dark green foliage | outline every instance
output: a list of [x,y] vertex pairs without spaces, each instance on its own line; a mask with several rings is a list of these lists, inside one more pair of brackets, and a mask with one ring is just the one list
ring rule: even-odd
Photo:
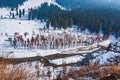
[[19,10],[19,18],[21,18],[22,14],[22,12],[20,8]]
[[16,10],[16,14],[18,17],[18,10]]
[[24,1],[28,1],[26,0],[0,0],[0,7],[5,7],[16,8],[20,5],[22,5]]
[[[116,36],[120,36],[120,22],[119,24],[120,18],[120,12],[119,10],[111,9],[106,9],[102,8],[94,9],[82,10],[79,8],[74,9],[70,10],[66,11],[68,10],[63,10],[56,6],[51,4],[49,7],[47,3],[42,4],[38,9],[30,9],[28,17],[29,21],[31,19],[33,20],[37,18],[39,20],[43,20],[47,21],[47,23],[46,26],[49,27],[50,22],[52,27],[53,25],[54,29],[59,29],[63,28],[65,29],[72,26],[73,24],[78,26],[78,29],[81,29],[82,31],[86,29],[86,28],[92,33],[99,33],[100,29],[102,30],[102,31],[105,35],[116,34]],[[50,20],[48,21],[46,20]]]
[[24,17],[25,13],[25,9],[22,10],[22,14]]
[[109,0],[56,0],[57,3],[62,6],[68,9],[80,8],[83,9],[91,9],[100,7],[103,8],[111,8],[120,9],[119,6],[118,2],[119,3],[117,0],[113,1],[115,0],[112,0],[110,3]]
[[76,8],[80,6],[80,7],[84,7],[83,6],[85,7],[84,3],[87,1],[85,0],[56,0],[56,2],[64,7],[71,9],[72,8]]
[[[62,10],[58,7],[56,5],[52,5],[52,3],[49,7],[47,3],[45,3],[41,5],[42,6],[37,9],[30,9],[28,16],[29,21],[30,19],[33,20],[37,18],[39,20],[43,20],[47,21],[47,23],[46,27],[47,26],[49,28],[48,24],[49,26],[50,22],[51,24],[54,28],[54,29],[58,28],[59,29],[63,28],[66,29],[67,27],[72,25],[72,18],[67,16],[68,15],[68,11]],[[46,20],[50,20],[48,21]]]

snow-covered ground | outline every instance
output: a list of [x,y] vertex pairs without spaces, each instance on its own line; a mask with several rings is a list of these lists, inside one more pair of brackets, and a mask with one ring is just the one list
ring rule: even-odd
[[[38,56],[39,54],[40,56],[46,56],[46,55],[56,54],[56,53],[64,53],[65,54],[66,53],[66,54],[70,54],[70,53],[89,53],[89,52],[92,52],[93,50],[89,51],[86,50],[86,51],[80,51],[79,52],[76,49],[80,48],[80,47],[82,48],[83,47],[83,48],[86,47],[86,46],[78,46],[78,47],[74,47],[74,48],[66,48],[66,49],[61,49],[61,50],[60,49],[53,49],[53,50],[52,49],[49,49],[49,50],[41,50],[41,49],[30,49],[30,50],[27,50],[27,49],[21,48],[21,49],[18,48],[18,49],[14,49],[10,44],[8,41],[6,41],[9,37],[13,37],[13,35],[15,32],[19,32],[20,34],[24,34],[24,32],[28,32],[29,34],[32,34],[33,31],[35,31],[36,33],[39,33],[39,28],[43,28],[44,25],[45,25],[45,23],[42,23],[40,21],[33,21],[33,20],[29,21],[28,20],[19,20],[19,19],[2,19],[0,20],[0,53],[3,54],[8,52],[13,52],[13,54],[10,55],[13,55],[14,58],[33,57],[33,56]],[[66,63],[72,63],[79,61],[84,58],[82,56],[72,56],[72,57],[68,57],[64,59],[64,60]],[[57,63],[57,64],[62,64],[62,59],[56,59],[56,60],[53,60],[50,62]],[[104,41],[104,42],[100,43],[101,45],[108,45],[109,44],[110,40],[106,40],[106,41]],[[54,33],[59,33],[65,30],[62,30],[60,31],[60,30],[56,30],[56,31],[54,31],[54,33],[53,32],[51,32],[53,35]],[[90,47],[97,47],[97,44],[94,44],[90,46]],[[82,36],[86,37],[86,35],[82,33],[79,33],[80,35],[82,35]],[[72,32],[72,34],[76,35],[78,33]],[[95,50],[95,49],[98,49],[98,48],[93,49]],[[7,33],[7,36],[5,35]],[[87,46],[89,48],[89,46]],[[69,30],[66,30],[69,31]]]
[[93,62],[100,61],[99,63],[102,65],[108,63],[108,59],[111,59],[109,58],[114,57],[120,55],[120,53],[110,52],[112,51],[105,53],[94,53],[93,56],[96,57],[96,58],[92,60]]
[[[5,19],[5,17],[8,18],[10,13],[10,9],[8,8],[0,8],[0,17],[4,17]],[[1,19],[2,18],[0,18],[0,19]]]
[[23,34],[25,32],[33,33],[32,32],[33,30],[38,31],[37,29],[42,27],[46,24],[44,23],[42,23],[42,25],[40,21],[34,21],[30,20],[32,21],[27,20],[23,20],[9,19],[2,19],[4,20],[0,20],[0,33],[8,33],[8,35],[12,35],[16,32],[20,32],[18,33]]
[[[33,30],[37,32],[40,30],[37,30],[45,25],[45,23],[41,23],[40,21],[32,21],[24,20],[20,20],[12,19],[14,20],[10,19],[3,19],[1,20],[0,21],[0,47],[3,46],[1,47],[6,46],[3,44],[7,44],[7,41],[4,40],[6,40],[10,37],[12,37],[15,32],[20,32],[18,33],[23,34],[25,32],[30,32],[28,33],[32,34]],[[4,35],[7,33],[8,37]]]
[[[4,20],[0,20],[0,54],[13,51],[14,53],[14,57],[18,58],[25,57],[29,57],[36,56],[38,55],[43,56],[51,54],[54,54],[59,52],[59,50],[36,50],[38,49],[31,50],[19,49],[15,50],[11,45],[10,42],[6,41],[6,39],[7,41],[9,37],[12,37],[15,32],[19,32],[20,34],[24,34],[24,32],[29,32],[29,34],[32,34],[33,30],[34,31],[37,33],[39,33],[39,29],[38,31],[39,28],[44,28],[42,27],[46,24],[44,23],[39,22],[41,21],[34,21],[22,20],[18,20],[12,19],[14,20],[6,19],[2,19]],[[8,36],[4,35],[7,33]]]
[[79,55],[75,55],[77,56],[74,56],[63,58],[52,60],[49,62],[54,63],[59,65],[64,64],[75,63],[79,61],[83,61],[81,60],[85,57]]

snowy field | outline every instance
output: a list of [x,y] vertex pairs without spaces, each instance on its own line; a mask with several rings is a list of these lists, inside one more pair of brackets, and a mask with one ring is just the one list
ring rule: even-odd
[[[20,32],[18,33],[23,34],[25,32],[29,32],[29,34],[32,34],[32,31],[36,31],[34,32],[39,33],[39,28],[44,28],[42,27],[46,24],[44,23],[39,22],[41,21],[36,21],[20,20],[14,20],[16,19],[11,20],[7,19],[2,19],[4,20],[0,20],[0,47],[1,51],[0,49],[1,54],[3,54],[9,52],[13,52],[13,54],[9,55],[15,58],[31,57],[36,56],[45,56],[58,53],[63,53],[67,54],[74,53],[87,53],[90,51],[83,51],[78,52],[76,49],[80,47],[69,48],[71,49],[68,48],[64,49],[59,50],[61,49],[53,49],[55,50],[50,49],[46,50],[36,49],[32,49],[28,50],[24,49],[14,49],[10,44],[8,41],[5,41],[10,37],[12,37],[15,32]],[[85,57],[79,56],[71,56],[73,57],[68,57],[64,59],[60,58],[62,59],[57,59],[50,61],[53,63],[62,64],[62,61],[65,61],[67,63],[74,63],[83,59]],[[103,45],[101,44],[106,45],[104,44],[108,45],[110,41],[111,40],[108,40],[99,44]],[[63,32],[61,31],[54,31],[57,32]],[[84,36],[86,36],[82,34],[84,33],[79,33]],[[96,47],[95,43],[93,46]],[[5,35],[6,32],[8,36]],[[73,32],[73,34],[77,34],[75,33]]]
[[[6,41],[9,37],[13,37],[13,34],[16,32],[20,32],[18,33],[23,34],[25,32],[29,32],[29,34],[32,34],[33,30],[34,31],[37,33],[39,33],[39,28],[44,28],[42,27],[46,24],[44,23],[39,22],[41,21],[32,21],[24,20],[6,19],[2,19],[4,20],[0,20],[0,50],[1,48],[0,53],[2,54],[10,52],[11,52],[13,53],[9,55],[15,58],[31,57],[36,56],[45,56],[58,53],[70,54],[73,53],[87,53],[92,52],[92,50],[90,51],[79,51],[75,50],[79,48],[82,47],[82,46],[72,48],[60,49],[62,50],[58,49],[53,49],[55,50],[50,49],[46,50],[36,49],[32,49],[28,50],[24,49],[14,49],[10,44],[8,41]],[[82,60],[85,57],[81,56],[70,56],[72,57],[67,57],[63,59],[63,58],[53,60],[49,61],[56,64],[60,64],[59,65],[63,63],[63,61],[67,63],[67,64],[71,63],[75,63]],[[96,53],[95,54],[99,56],[94,60],[100,59],[101,61],[101,63],[106,61],[106,60],[112,56],[114,56],[114,53],[110,52],[105,54],[100,55]],[[110,40],[106,40],[108,41],[105,41],[98,44],[105,45],[106,43],[106,47],[110,42]],[[94,46],[93,47],[98,47],[96,46],[98,45],[94,44],[90,46],[90,47]],[[85,37],[86,35],[82,33],[79,33]],[[56,31],[54,32],[59,32],[59,33],[63,31]],[[8,36],[4,35],[7,33]],[[73,34],[77,34],[75,33],[73,32]],[[86,48],[86,49],[88,48],[89,50],[89,47]],[[93,50],[98,49],[96,48]],[[85,47],[84,45],[83,48]]]
[[[39,24],[42,22],[38,21],[34,21],[22,20],[18,20],[12,19],[14,20],[6,19],[3,20],[0,20],[0,41],[1,39],[0,44],[2,47],[6,45],[3,45],[8,42],[4,40],[7,40],[9,36],[10,37],[12,37],[15,32],[20,32],[18,33],[23,34],[24,32],[28,32],[32,34],[32,32],[33,30],[37,32],[38,32],[38,30],[39,28],[44,26],[45,24],[46,23]],[[8,36],[8,37],[6,36],[5,35],[6,32]]]
[[77,63],[78,61],[82,61],[83,57],[84,59],[85,57],[77,55],[75,56],[63,58],[58,59],[50,60],[51,63],[54,63],[59,65],[64,64]]

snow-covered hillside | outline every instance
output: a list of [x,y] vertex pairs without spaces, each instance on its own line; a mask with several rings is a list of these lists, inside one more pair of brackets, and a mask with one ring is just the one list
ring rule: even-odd
[[29,0],[27,1],[23,4],[23,5],[19,7],[19,9],[23,9],[23,8],[27,9],[33,7],[31,8],[35,8],[39,6],[43,3],[47,2],[49,4],[54,4],[59,6],[60,8],[61,6],[57,4],[55,0]]
[[[23,5],[19,6],[18,9],[23,9],[23,7],[26,11],[31,8],[35,8],[40,6],[42,4],[46,2],[49,4],[53,4],[56,5],[61,8],[64,9],[63,7],[58,4],[57,4],[55,0],[29,0],[25,1]],[[3,12],[1,13],[0,14],[0,16],[5,17],[9,18],[8,17],[8,16],[10,13],[11,9],[9,8],[0,8],[0,12]]]
[[9,16],[10,12],[10,9],[8,8],[0,8],[0,17],[4,17]]

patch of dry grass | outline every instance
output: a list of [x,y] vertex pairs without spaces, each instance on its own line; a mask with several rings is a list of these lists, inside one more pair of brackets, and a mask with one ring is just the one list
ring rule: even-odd
[[[32,73],[30,73],[30,72],[25,66],[21,64],[17,65],[8,64],[4,62],[3,61],[0,65],[0,80],[33,80],[34,77]],[[26,63],[26,65],[27,65],[27,64]]]
[[[94,79],[101,80],[106,80],[106,77],[109,75],[113,75],[115,78],[120,79],[120,66],[112,65],[107,64],[107,65],[100,66],[96,63],[89,63],[91,64],[82,67],[78,70],[75,70],[63,76],[62,76],[61,80],[68,80],[70,78],[74,78],[72,79],[78,80],[78,78],[87,77],[85,78],[90,77]],[[108,78],[107,80],[109,80]]]
[[[1,59],[0,63],[0,80],[33,80],[35,74],[29,71],[31,70],[27,69],[29,65],[30,64],[25,63],[14,65],[15,64],[10,64],[7,62],[3,60],[2,60]],[[9,58],[13,56],[9,56],[9,54],[5,54],[3,55],[2,53],[1,58],[2,59],[2,56],[3,57],[7,58],[8,56]]]

